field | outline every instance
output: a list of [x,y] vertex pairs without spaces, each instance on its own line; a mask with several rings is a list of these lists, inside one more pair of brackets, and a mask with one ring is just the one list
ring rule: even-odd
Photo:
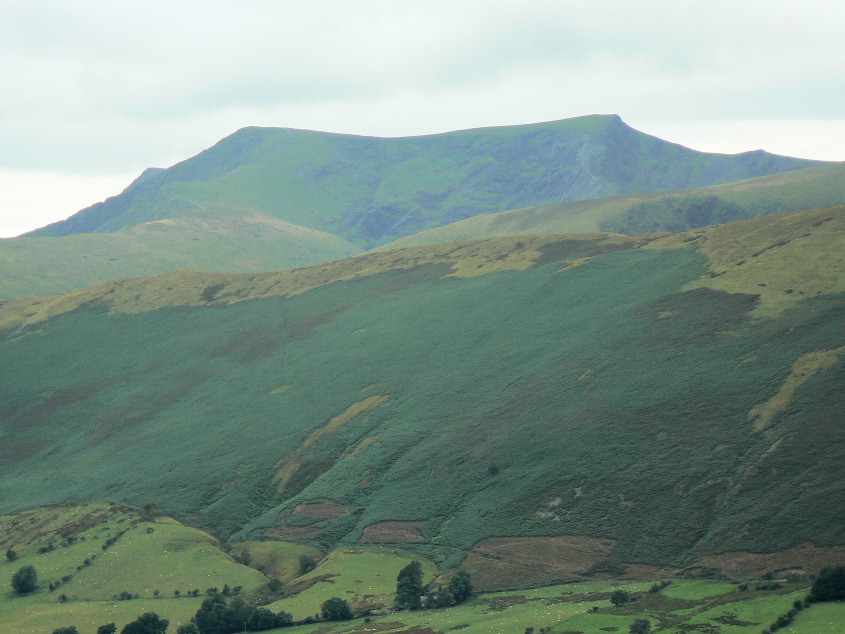
[[[50,632],[57,627],[74,624],[82,631],[94,631],[98,626],[112,621],[125,624],[145,611],[153,611],[176,622],[184,623],[196,612],[208,588],[240,587],[239,592],[251,597],[269,581],[257,570],[239,564],[221,549],[221,544],[208,534],[159,515],[151,517],[136,509],[106,504],[67,503],[59,506],[36,509],[0,518],[0,541],[4,551],[11,549],[17,554],[13,562],[4,557],[0,562],[0,618],[4,632]],[[39,591],[19,597],[13,594],[9,581],[15,571],[31,564],[38,574]]]
[[[267,606],[275,612],[285,610],[300,620],[318,615],[321,603],[334,595],[346,599],[359,616],[350,622],[333,623],[317,622],[274,631],[281,632],[396,632],[435,633],[458,631],[470,633],[522,632],[530,628],[559,633],[627,632],[634,619],[648,618],[654,630],[677,633],[746,634],[761,631],[807,595],[807,579],[732,582],[675,578],[647,581],[575,580],[561,584],[500,592],[475,593],[468,602],[451,608],[410,612],[392,609],[398,571],[415,558],[423,564],[425,582],[445,583],[432,563],[403,551],[366,546],[336,549],[311,572],[289,578],[282,598]],[[114,621],[119,627],[150,610],[171,621],[171,631],[194,615],[210,584],[241,594],[248,600],[272,601],[264,586],[265,576],[232,560],[212,537],[161,516],[144,518],[142,510],[103,504],[70,504],[33,510],[0,518],[3,545],[14,544],[18,559],[0,562],[0,619],[5,630],[23,634],[48,633],[59,626],[75,625],[82,634],[92,634],[97,626]],[[797,613],[789,631],[810,634],[845,631],[845,605],[817,603]],[[280,568],[290,569],[304,550],[301,545],[269,541],[232,544],[232,551],[240,556],[247,547],[260,567],[274,560]],[[9,588],[9,576],[22,565],[36,566],[41,588],[31,595],[15,596]],[[617,607],[610,602],[611,595],[618,590],[626,591],[632,601]],[[73,564],[84,556],[90,562],[77,568]],[[199,588],[198,597],[186,589]],[[45,586],[60,581],[53,591]],[[172,589],[185,588],[177,597]]]

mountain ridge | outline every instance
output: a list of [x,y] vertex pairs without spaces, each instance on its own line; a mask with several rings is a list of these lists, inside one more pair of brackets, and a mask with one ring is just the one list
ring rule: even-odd
[[376,246],[397,237],[479,214],[537,204],[646,191],[684,189],[817,164],[813,162],[754,151],[737,155],[705,154],[635,131],[615,115],[594,115],[539,124],[474,129],[414,137],[371,137],[278,128],[245,127],[201,153],[164,170],[147,170],[119,195],[92,206],[63,221],[32,232],[26,236],[66,235],[77,232],[110,232],[142,222],[184,215],[241,214],[244,207],[314,229],[335,233],[363,247]]

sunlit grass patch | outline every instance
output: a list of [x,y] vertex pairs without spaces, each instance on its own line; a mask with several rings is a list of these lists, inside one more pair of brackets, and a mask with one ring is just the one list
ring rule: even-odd
[[[399,571],[414,559],[406,553],[375,547],[342,548],[333,552],[314,570],[294,580],[288,587],[295,592],[298,587],[307,588],[294,595],[273,603],[270,607],[274,612],[284,610],[293,614],[295,618],[301,619],[318,613],[323,602],[334,596],[345,599],[355,611],[391,609],[396,592],[396,582]],[[423,567],[425,583],[433,579],[435,572],[433,564],[417,557]]]

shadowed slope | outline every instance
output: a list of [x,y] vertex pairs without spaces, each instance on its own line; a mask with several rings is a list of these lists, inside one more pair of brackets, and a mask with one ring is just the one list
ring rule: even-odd
[[605,231],[631,233],[662,231],[681,232],[700,227],[773,214],[845,204],[845,164],[837,163],[682,192],[659,194],[641,194],[515,209],[493,214],[480,215],[449,225],[414,234],[379,247],[383,249],[530,233],[557,233]]
[[[789,214],[673,236],[525,236],[372,254],[312,269],[254,276],[183,274],[114,283],[58,298],[8,304],[0,309],[4,334],[0,340],[0,503],[6,509],[71,498],[112,499],[140,503],[155,497],[166,511],[229,535],[296,535],[326,548],[395,534],[412,535],[404,546],[453,567],[482,539],[571,535],[608,541],[603,566],[633,562],[680,566],[727,551],[777,551],[802,545],[841,546],[842,483],[845,445],[839,396],[845,368],[845,275],[817,275],[840,266],[844,237],[841,208]],[[772,304],[755,290],[754,271],[773,280],[796,279],[788,304]],[[798,248],[813,257],[787,259]]]

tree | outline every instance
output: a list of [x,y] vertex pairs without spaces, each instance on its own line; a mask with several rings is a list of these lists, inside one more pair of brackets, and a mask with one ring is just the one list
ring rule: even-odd
[[200,630],[198,629],[197,625],[190,621],[189,623],[179,626],[176,631],[176,634],[200,634]]
[[11,562],[17,559],[17,554],[13,549],[9,548],[6,552],[6,556],[7,560]]
[[630,601],[630,597],[627,592],[620,590],[616,590],[612,595],[610,600],[613,605],[618,607]]
[[472,593],[472,585],[470,575],[465,571],[458,571],[452,578],[449,583],[448,590],[454,597],[455,603],[459,604],[466,600]]
[[268,586],[271,591],[276,594],[282,594],[285,588],[283,583],[278,577],[273,577],[269,582]]
[[300,575],[305,574],[315,569],[317,565],[316,560],[311,556],[304,553],[299,555],[299,565]]
[[28,565],[20,568],[12,577],[11,584],[16,593],[21,594],[32,592],[37,589],[37,574],[33,566]]
[[419,561],[414,560],[400,571],[397,577],[396,602],[400,606],[411,610],[418,609],[421,605],[420,597],[423,593],[423,586],[422,582],[423,578],[422,567]]
[[321,607],[321,613],[324,620],[329,621],[350,620],[353,616],[352,611],[346,601],[337,597],[333,597],[323,603]]
[[448,607],[456,604],[456,600],[455,597],[449,589],[438,589],[436,601],[430,602],[430,597],[427,597],[426,604],[428,606],[432,604],[436,607]]
[[832,601],[845,599],[845,566],[824,568],[815,581],[808,596],[811,602]]
[[165,634],[169,624],[169,620],[160,618],[155,612],[149,612],[142,615],[132,622],[128,624],[121,630],[121,634]]
[[108,624],[102,625],[98,627],[96,634],[115,634],[117,630],[115,623],[112,622]]
[[648,634],[651,630],[651,625],[649,619],[638,618],[630,625],[629,632],[632,634]]

